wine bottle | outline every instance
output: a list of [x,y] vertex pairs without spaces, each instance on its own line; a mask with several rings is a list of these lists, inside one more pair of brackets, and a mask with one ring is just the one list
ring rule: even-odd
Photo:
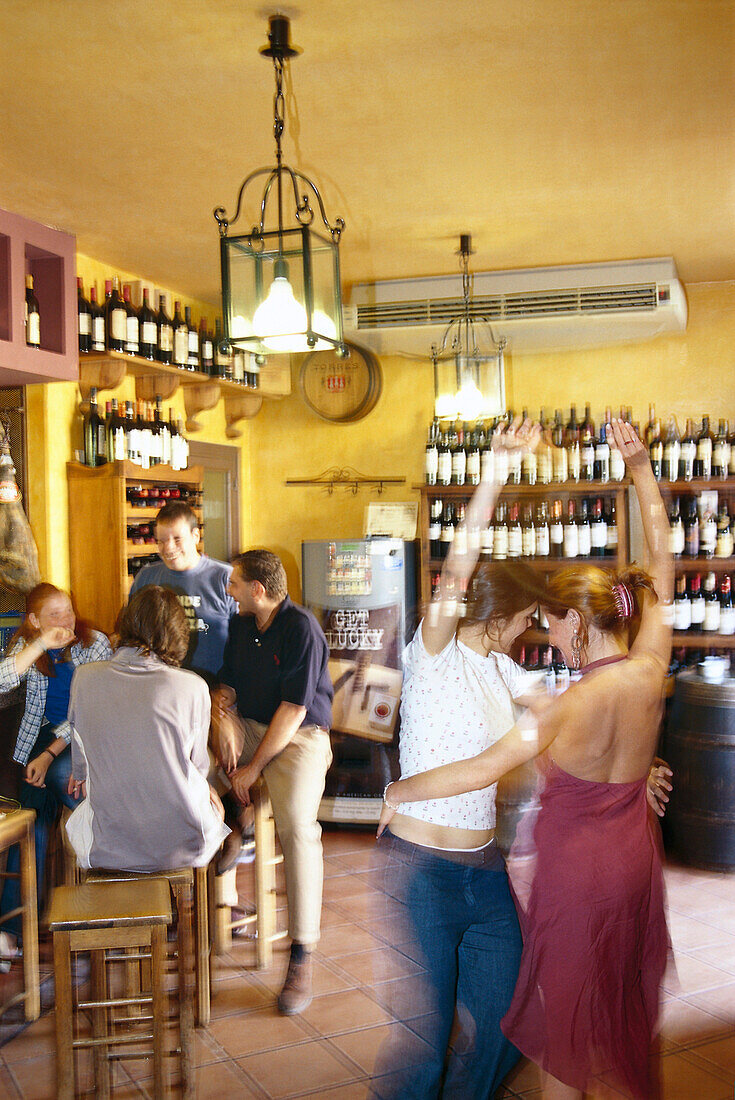
[[563,558],[564,527],[562,519],[562,500],[554,500],[552,505],[550,529],[550,545],[551,557],[555,559]]
[[720,502],[717,526],[716,556],[719,558],[725,558],[733,556],[734,550],[734,541],[731,520],[729,513],[727,500],[723,497]]
[[680,503],[680,498],[674,497],[669,515],[670,532],[669,541],[669,546],[671,554],[676,558],[681,557],[685,549],[685,534],[684,525],[681,514]]
[[606,519],[607,533],[606,556],[611,557],[617,556],[618,548],[618,535],[616,505],[614,496],[608,502]]
[[576,507],[574,499],[569,499],[567,506],[567,516],[563,531],[563,554],[564,558],[575,558],[579,556],[579,534],[576,515]]
[[494,520],[493,549],[493,560],[506,560],[508,556],[509,534],[509,529],[507,519],[507,507],[502,501],[496,506]]
[[690,631],[697,633],[701,633],[704,621],[705,603],[704,596],[701,586],[701,576],[698,574],[693,574],[690,581],[689,595],[691,606],[691,620]]
[[123,284],[123,300],[126,312],[126,330],[125,349],[126,353],[138,356],[140,348],[139,343],[140,323],[138,313],[132,303],[131,298],[131,287],[127,284]]
[[126,401],[125,408],[125,431],[127,447],[127,457],[130,462],[139,466],[141,465],[141,456],[138,431],[134,413],[133,401]]
[[453,430],[450,444],[452,473],[451,474],[451,481],[452,485],[461,486],[465,484],[466,476],[466,452],[464,448],[463,428],[456,426]]
[[712,465],[714,437],[710,429],[709,416],[702,416],[702,427],[696,442],[696,453],[694,467],[694,476],[706,480],[712,479]]
[[591,527],[589,513],[589,501],[585,498],[580,499],[580,506],[577,526],[578,528],[578,556],[583,557],[587,557],[591,556]]
[[25,308],[24,312],[25,338],[26,346],[40,348],[40,320],[39,303],[34,291],[34,279],[32,275],[25,275]]
[[533,506],[529,503],[524,506],[522,524],[522,557],[531,559],[536,557],[536,531],[533,518]]
[[521,463],[521,478],[523,483],[527,485],[535,485],[537,481],[538,467],[537,451],[527,450],[522,454]]
[[447,501],[444,505],[442,519],[440,537],[440,552],[439,557],[444,560],[448,554],[454,539],[455,528],[454,519],[454,507],[451,501]]
[[685,555],[690,558],[695,558],[699,556],[699,522],[696,503],[695,499],[691,498],[688,502],[684,524],[685,528]]
[[495,467],[494,452],[492,448],[492,430],[488,427],[484,433],[484,439],[481,445],[480,457],[481,477],[481,481],[493,481],[495,474]]
[[480,532],[480,560],[487,562],[491,560],[493,556],[494,540],[494,524],[492,518]]
[[606,424],[603,423],[600,428],[599,437],[595,445],[594,474],[594,479],[602,483],[607,483],[610,479],[610,447],[607,438]]
[[535,538],[535,556],[538,558],[548,558],[550,555],[550,538],[549,515],[548,502],[542,501],[536,505]]
[[430,557],[433,561],[439,559],[440,555],[441,522],[442,518],[443,503],[441,498],[433,498],[430,507],[429,532],[429,539]]
[[77,299],[78,317],[78,329],[79,353],[84,354],[89,353],[92,349],[92,312],[90,304],[84,296],[83,281],[81,277],[77,277],[77,283],[78,295]]
[[727,419],[720,419],[719,422],[717,435],[714,441],[712,460],[712,477],[721,480],[727,479],[729,470],[730,458],[729,428]]
[[564,440],[567,452],[568,479],[576,482],[580,481],[581,465],[580,442],[580,433],[576,415],[576,405],[572,404],[570,408],[570,418],[566,426]]
[[694,469],[697,447],[697,443],[693,425],[693,420],[689,417],[686,422],[685,434],[681,442],[680,456],[679,461],[679,479],[687,481],[691,481],[694,476]]
[[451,484],[452,474],[452,460],[451,449],[449,439],[449,432],[445,431],[440,434],[440,438],[437,449],[438,453],[437,460],[437,483],[441,486],[447,486]]
[[109,297],[106,297],[105,310],[105,324],[107,349],[112,351],[125,352],[127,322],[127,311],[123,300],[120,294],[120,286],[118,277],[114,276],[110,282],[111,286]]
[[718,633],[720,628],[720,602],[717,587],[717,580],[715,572],[708,572],[705,577],[703,586],[704,592],[704,606],[703,631],[709,633]]
[[717,521],[715,516],[709,508],[704,505],[701,512],[699,528],[699,555],[707,559],[714,557],[717,543]]
[[427,442],[425,450],[425,484],[432,486],[437,484],[438,466],[438,456],[437,435],[438,423],[435,418],[429,428]]
[[686,576],[682,575],[676,578],[675,585],[674,610],[674,630],[679,631],[688,631],[691,626],[691,603],[687,589]]
[[97,301],[97,292],[95,286],[90,286],[91,333],[91,350],[94,352],[105,352],[105,318],[104,311]]
[[724,574],[721,578],[720,585],[720,633],[724,635],[731,635],[735,634],[735,607],[733,603],[731,588],[731,579],[728,574]]
[[159,393],[156,397],[154,417],[154,424],[160,439],[160,463],[167,465],[171,465],[171,433],[169,423],[163,418],[162,403],[162,398]]
[[171,442],[171,465],[173,470],[180,470],[183,468],[181,464],[182,458],[182,443],[179,431],[178,423],[174,416],[174,410],[169,407],[169,426]]
[[557,409],[555,413],[555,419],[552,431],[552,439],[554,446],[552,457],[554,482],[561,483],[568,481],[568,457],[565,445],[564,432],[561,410]]
[[476,425],[470,433],[467,449],[466,464],[466,483],[475,486],[480,483],[481,473],[481,455],[478,429]]
[[138,442],[140,457],[140,464],[143,469],[149,469],[151,465],[151,427],[150,423],[147,419],[145,408],[145,404],[142,400],[138,400],[136,404],[136,427],[138,434]]
[[107,462],[107,447],[105,422],[99,414],[97,400],[97,389],[93,386],[90,391],[89,402],[89,409],[84,419],[84,462],[87,466],[94,467],[102,465]]
[[156,316],[150,305],[148,288],[143,288],[143,299],[139,315],[139,356],[149,360],[155,360],[157,356],[158,342],[158,336]]
[[610,480],[616,482],[623,480],[625,476],[625,462],[619,449],[609,439],[610,447]]
[[200,345],[199,330],[192,324],[191,315],[191,306],[185,306],[184,317],[188,333],[188,351],[187,366],[190,371],[198,371],[200,368]]
[[669,421],[664,442],[662,479],[671,483],[678,481],[681,450],[680,435],[675,415]]
[[175,301],[174,312],[172,324],[173,332],[173,364],[180,369],[187,369],[188,357],[188,329],[181,312],[181,301]]
[[232,354],[231,347],[225,344],[222,329],[222,323],[220,318],[216,318],[215,323],[214,358],[215,368],[215,372],[218,377],[228,379],[232,379]]
[[159,294],[159,308],[157,316],[157,358],[160,363],[171,365],[173,352],[173,329],[171,321],[166,311],[166,298],[165,294]]
[[595,476],[595,426],[591,416],[591,407],[588,402],[585,406],[585,416],[580,429],[580,479],[584,481],[593,481]]
[[510,505],[509,513],[508,536],[508,543],[507,558],[521,558],[523,551],[523,532],[519,517],[519,506],[516,501]]
[[552,451],[547,441],[548,426],[545,415],[543,406],[540,410],[539,422],[542,434],[536,451],[537,483],[542,485],[551,484],[553,477],[553,470]]
[[468,550],[468,533],[466,521],[466,506],[464,502],[459,502],[456,507],[455,512],[455,521],[453,547],[454,553],[461,557],[466,557]]
[[117,398],[113,398],[111,402],[111,415],[107,430],[107,436],[108,456],[111,461],[124,461],[127,457],[127,443],[124,419],[119,414]]
[[607,525],[604,514],[602,498],[597,497],[593,505],[592,520],[590,526],[590,554],[594,557],[605,557],[607,541]]
[[201,362],[201,370],[209,375],[213,374],[214,368],[214,364],[213,343],[212,336],[208,329],[206,318],[202,318],[200,322],[199,339]]

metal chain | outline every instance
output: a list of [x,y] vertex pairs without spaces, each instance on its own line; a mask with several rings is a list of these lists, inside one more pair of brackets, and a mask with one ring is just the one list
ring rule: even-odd
[[281,146],[281,141],[285,125],[285,104],[282,85],[283,85],[283,59],[278,57],[274,57],[274,64],[276,84],[276,91],[274,99],[274,135],[276,142],[277,161],[280,165],[282,159]]

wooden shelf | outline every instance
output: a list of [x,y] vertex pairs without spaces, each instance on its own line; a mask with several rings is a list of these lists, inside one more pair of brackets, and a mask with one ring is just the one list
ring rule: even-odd
[[670,494],[675,495],[685,493],[695,494],[704,491],[735,491],[735,478],[731,477],[726,479],[694,479],[690,481],[678,481],[674,482],[662,481],[658,483],[662,495]]
[[260,369],[258,390],[253,390],[232,381],[215,377],[199,371],[190,371],[120,352],[109,351],[102,353],[90,353],[79,357],[79,381],[83,409],[88,403],[90,391],[93,387],[99,391],[118,389],[126,377],[135,377],[136,399],[152,401],[159,395],[165,401],[170,399],[179,387],[183,388],[186,413],[186,427],[189,432],[200,430],[201,426],[197,418],[202,412],[214,407],[224,398],[228,437],[235,438],[241,434],[236,425],[240,420],[254,417],[260,409],[264,398],[281,398],[291,393],[290,359],[283,357],[265,363]]
[[[552,571],[579,564],[590,564],[613,569],[617,568],[619,563],[616,557],[612,556],[599,557],[551,558],[531,558],[521,556],[502,559],[479,559],[489,563],[500,562],[507,564],[520,563],[544,571]],[[437,559],[431,558],[428,562],[429,568],[433,571],[440,571],[444,563],[444,559]]]
[[672,650],[679,648],[697,649],[714,648],[735,648],[735,635],[722,635],[709,632],[695,633],[674,631],[672,637]]
[[675,569],[677,573],[687,572],[698,573],[713,571],[731,572],[735,572],[735,557],[715,557],[711,558],[675,558]]

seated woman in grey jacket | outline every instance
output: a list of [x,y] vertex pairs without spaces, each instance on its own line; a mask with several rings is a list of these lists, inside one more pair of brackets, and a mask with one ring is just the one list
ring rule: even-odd
[[72,773],[70,792],[81,787],[86,796],[67,822],[67,832],[82,866],[150,872],[178,867],[207,865],[228,833],[219,799],[207,782],[210,699],[206,683],[196,674],[178,667],[187,652],[190,634],[186,615],[174,592],[159,586],[149,586],[136,593],[120,615],[118,648],[111,659],[78,669],[72,684],[69,713],[72,730]]

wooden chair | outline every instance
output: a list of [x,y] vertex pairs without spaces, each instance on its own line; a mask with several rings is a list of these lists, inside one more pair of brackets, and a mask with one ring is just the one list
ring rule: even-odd
[[275,867],[284,860],[275,850],[275,829],[271,804],[264,781],[260,777],[251,791],[254,814],[255,857],[254,864],[255,888],[255,911],[238,921],[232,921],[230,906],[214,901],[214,948],[217,955],[231,950],[233,929],[254,925],[256,937],[256,958],[258,969],[269,967],[272,961],[272,945],[274,941],[285,937],[287,932],[276,932],[276,884]]
[[[0,1016],[17,1003],[23,1000],[26,1021],[36,1020],[40,1014],[40,998],[37,897],[34,824],[36,815],[33,810],[21,809],[8,813],[0,819],[0,851],[5,851],[16,843],[20,845],[20,862],[21,906],[4,914],[0,924],[17,915],[22,916],[23,946],[24,989],[0,1006]],[[0,878],[9,877],[9,872],[2,871]]]
[[[110,1061],[126,1058],[153,1057],[155,1097],[166,1098],[172,1095],[165,1063],[166,1051],[165,1031],[168,1014],[168,997],[165,986],[166,931],[172,919],[170,887],[164,878],[149,878],[144,881],[87,882],[77,886],[62,886],[53,891],[49,913],[49,926],[53,934],[54,969],[56,994],[57,1100],[72,1100],[76,1094],[75,1050],[92,1049],[96,1095],[105,1100],[111,1096]],[[136,1004],[150,1006],[150,1014],[140,1017],[140,1023],[151,1027],[142,1033],[120,1030],[120,1024],[129,1025],[130,1017],[116,1018],[116,1009],[127,1007],[131,998],[109,996],[108,967],[130,958],[129,954],[108,955],[110,951],[128,952],[135,947],[138,957],[150,959],[150,988],[134,998]],[[71,968],[71,951],[89,951],[91,955],[91,1000],[73,1002]],[[74,1039],[75,1016],[79,1012],[92,1012],[92,1037]],[[181,1067],[184,1096],[193,1097],[193,1081],[186,1075],[190,1052],[182,1049],[186,1037],[182,1034]],[[151,1047],[141,1051],[131,1044],[152,1043]]]

